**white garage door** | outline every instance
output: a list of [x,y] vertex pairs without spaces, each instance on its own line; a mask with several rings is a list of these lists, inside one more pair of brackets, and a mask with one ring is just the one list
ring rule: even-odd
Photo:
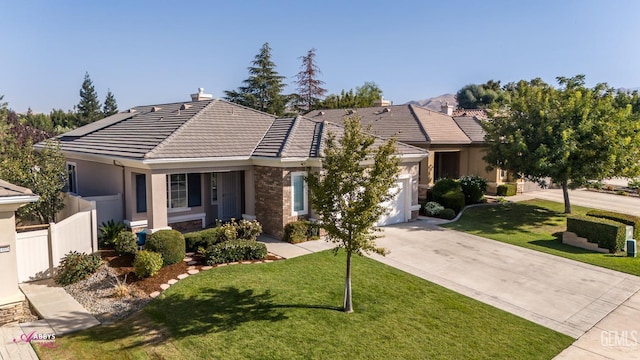
[[382,226],[400,223],[405,221],[405,207],[406,191],[403,181],[398,181],[395,186],[389,191],[395,194],[393,198],[383,203],[383,205],[388,209],[388,213],[382,216],[376,224],[376,226]]

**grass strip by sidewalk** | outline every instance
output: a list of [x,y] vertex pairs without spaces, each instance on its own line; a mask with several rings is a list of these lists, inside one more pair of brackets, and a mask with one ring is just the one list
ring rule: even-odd
[[459,294],[368,258],[355,257],[353,283],[355,314],[346,314],[341,311],[345,256],[327,251],[269,264],[238,265],[213,269],[182,280],[153,301],[146,310],[122,322],[56,338],[57,349],[36,347],[41,359],[155,359],[159,358],[186,359],[341,359],[419,359],[432,358],[473,359],[550,359],[572,343],[572,338]]
[[[566,231],[566,216],[563,212],[564,204],[545,200],[534,199],[517,203],[511,203],[492,206],[483,206],[467,209],[458,221],[444,225],[444,227],[511,244],[559,256],[606,268],[640,276],[640,258],[633,258],[620,255],[598,253],[561,243],[561,232]],[[584,214],[591,209],[573,205],[572,210],[573,214]]]

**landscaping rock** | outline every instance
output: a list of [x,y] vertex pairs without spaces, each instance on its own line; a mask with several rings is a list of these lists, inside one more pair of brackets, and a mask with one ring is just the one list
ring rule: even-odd
[[191,260],[193,261],[189,261],[188,260],[187,265],[197,265],[198,263],[198,261],[197,261]]
[[204,266],[200,269],[203,271],[209,270],[213,268],[212,266]]
[[186,262],[190,262],[193,261],[193,258],[188,256],[184,258],[185,263]]
[[179,275],[176,277],[180,280],[187,278],[190,275],[186,273],[184,273]]
[[170,279],[168,282],[169,285],[172,285],[178,282],[178,280],[176,279]]
[[190,269],[192,270],[188,270],[187,272],[189,275],[193,275],[199,273],[199,270],[195,269]]
[[149,295],[151,297],[149,298],[154,298],[160,295],[160,292],[158,291],[156,291],[154,292]]
[[166,290],[172,285],[168,284],[161,284],[160,287],[162,290]]

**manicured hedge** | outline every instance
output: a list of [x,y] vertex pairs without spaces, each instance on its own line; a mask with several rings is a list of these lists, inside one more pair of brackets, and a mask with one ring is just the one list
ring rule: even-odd
[[205,258],[208,265],[213,265],[223,263],[233,262],[247,260],[261,260],[267,257],[267,249],[265,244],[252,240],[230,240],[212,246],[206,251]]
[[190,252],[196,252],[200,248],[206,249],[212,245],[219,243],[226,240],[221,236],[218,228],[210,228],[199,231],[184,234],[186,250]]
[[184,234],[186,247],[186,251],[195,252],[200,248],[206,249],[213,245],[226,241],[238,239],[245,240],[256,240],[258,236],[262,233],[262,226],[257,220],[241,220],[237,222],[233,220],[227,223],[218,222],[215,228],[211,228]]
[[443,210],[438,214],[438,217],[443,219],[450,220],[454,219],[456,215],[455,211],[453,209],[447,208]]
[[443,178],[436,181],[431,189],[432,189],[432,194],[433,200],[442,204],[441,200],[443,196],[447,193],[451,191],[462,191],[457,179],[453,179],[447,178]]
[[185,256],[185,240],[183,235],[179,232],[175,230],[161,230],[152,234],[147,240],[145,246],[147,250],[158,252],[162,255],[163,262],[163,266],[165,266],[177,263],[183,260]]
[[444,194],[441,198],[439,202],[444,208],[448,208],[454,210],[456,214],[460,212],[465,206],[465,195],[459,190],[453,190]]
[[497,195],[500,196],[512,196],[516,195],[517,191],[517,187],[516,184],[508,183],[504,184],[502,184],[497,186]]
[[624,224],[611,220],[585,216],[569,216],[567,219],[567,231],[572,232],[581,237],[587,238],[589,242],[597,243],[598,247],[608,249],[612,254],[617,251],[623,249],[626,241],[625,236],[626,228]]
[[587,217],[588,216],[616,221],[622,223],[626,225],[633,226],[634,230],[633,235],[634,239],[640,240],[640,217],[631,215],[608,211],[602,210],[592,210],[586,213]]
[[293,244],[307,241],[317,239],[319,236],[319,228],[317,223],[307,220],[296,220],[298,221],[291,222],[285,225],[284,232],[283,241],[285,241]]

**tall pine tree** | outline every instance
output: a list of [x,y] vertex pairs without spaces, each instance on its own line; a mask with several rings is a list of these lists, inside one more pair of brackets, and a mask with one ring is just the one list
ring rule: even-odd
[[308,51],[306,55],[298,58],[302,60],[301,70],[296,76],[297,80],[294,82],[297,86],[297,95],[299,100],[298,109],[305,112],[316,109],[319,103],[326,93],[326,89],[322,87],[324,81],[319,80],[318,76],[321,72],[315,61],[316,49],[313,48]]
[[249,78],[243,81],[244,86],[239,87],[238,90],[225,91],[225,99],[249,107],[265,112],[276,115],[282,115],[285,111],[287,97],[281,94],[284,88],[283,80],[284,76],[279,75],[275,69],[275,65],[271,59],[271,49],[268,42],[261,47],[260,51],[255,57],[252,63],[252,66],[248,67],[249,74]]
[[103,112],[104,117],[107,117],[115,114],[118,113],[118,109],[117,105],[116,100],[113,94],[109,89],[104,103],[102,112]]
[[80,101],[77,106],[78,118],[78,125],[81,126],[88,124],[103,118],[103,114],[100,108],[100,104],[97,93],[87,71],[80,91]]

